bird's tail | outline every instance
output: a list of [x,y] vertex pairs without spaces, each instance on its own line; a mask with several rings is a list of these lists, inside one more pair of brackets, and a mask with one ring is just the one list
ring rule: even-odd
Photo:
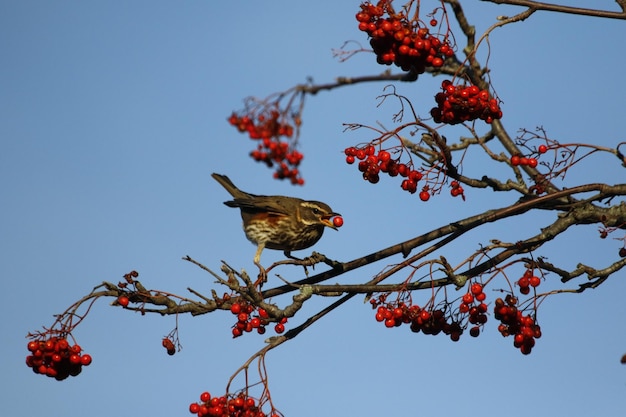
[[252,195],[245,192],[237,188],[233,183],[227,176],[215,173],[210,175],[220,184],[235,198],[250,198]]

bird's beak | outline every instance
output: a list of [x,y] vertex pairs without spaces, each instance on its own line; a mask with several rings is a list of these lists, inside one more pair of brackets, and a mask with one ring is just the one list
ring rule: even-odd
[[334,224],[332,220],[333,217],[338,216],[342,216],[338,213],[333,213],[335,212],[327,214],[321,217],[321,222],[326,226],[331,228],[335,230],[339,230],[338,229]]

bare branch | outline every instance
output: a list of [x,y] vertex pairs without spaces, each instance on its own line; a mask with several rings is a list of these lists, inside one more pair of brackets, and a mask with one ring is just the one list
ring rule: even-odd
[[622,0],[616,0],[616,1],[622,10],[621,12],[615,12],[603,10],[583,8],[534,1],[528,0],[480,0],[493,3],[526,7],[533,11],[536,10],[546,11],[595,17],[617,19],[626,19],[626,1]]

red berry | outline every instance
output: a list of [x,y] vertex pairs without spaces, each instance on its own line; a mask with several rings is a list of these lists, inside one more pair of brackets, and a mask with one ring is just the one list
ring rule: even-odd
[[463,303],[468,304],[469,304],[473,303],[474,299],[474,295],[473,297],[472,293],[469,292],[464,295],[463,295],[462,299]]
[[396,322],[396,320],[392,318],[386,319],[384,323],[386,327],[390,328],[395,326]]
[[194,414],[198,414],[198,413],[200,410],[200,405],[199,405],[196,403],[192,403],[189,405],[189,409],[190,413]]
[[434,19],[431,19],[429,23],[430,23],[430,25],[434,27],[435,26],[436,26],[438,22],[437,20],[433,18]]
[[532,276],[529,280],[529,282],[532,287],[536,287],[540,285],[541,281],[539,277],[535,276]]
[[27,349],[32,352],[34,352],[39,349],[39,342],[34,340],[27,343]]
[[340,227],[342,226],[344,222],[342,217],[340,216],[335,216],[332,221],[334,226],[336,227]]
[[537,159],[533,158],[528,158],[528,160],[527,165],[533,168],[535,168],[538,164],[538,163]]
[[472,284],[470,289],[472,294],[475,296],[476,296],[484,291],[483,290],[482,284],[476,282]]
[[424,202],[429,200],[430,198],[430,194],[429,192],[424,190],[419,193],[419,198]]
[[203,392],[200,396],[200,400],[205,403],[207,403],[210,401],[211,397],[210,393],[208,392]]
[[284,325],[281,323],[279,323],[275,325],[275,332],[281,334],[279,333],[283,333],[285,329]]
[[86,366],[90,365],[92,363],[92,359],[91,355],[87,354],[85,354],[81,356],[80,361],[81,365]]
[[233,303],[230,309],[230,310],[232,314],[238,315],[241,311],[241,304],[237,303]]
[[541,154],[546,153],[548,149],[547,146],[542,144],[538,148],[538,152]]
[[529,287],[530,283],[529,281],[530,281],[529,277],[523,276],[523,277],[519,279],[518,284],[521,288],[525,288]]
[[124,295],[120,295],[117,300],[118,304],[122,306],[123,307],[127,307],[129,303],[129,299],[128,297]]
[[65,351],[69,348],[69,344],[66,339],[63,338],[59,340],[58,339],[57,346],[59,350],[60,351]]

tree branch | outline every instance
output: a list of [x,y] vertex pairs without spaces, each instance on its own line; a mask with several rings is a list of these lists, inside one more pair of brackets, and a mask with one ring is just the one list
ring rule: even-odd
[[619,19],[626,20],[626,1],[622,0],[615,0],[622,10],[621,12],[615,12],[603,10],[574,7],[528,0],[480,0],[497,4],[501,4],[527,7],[532,10],[537,10],[579,15],[603,18]]

